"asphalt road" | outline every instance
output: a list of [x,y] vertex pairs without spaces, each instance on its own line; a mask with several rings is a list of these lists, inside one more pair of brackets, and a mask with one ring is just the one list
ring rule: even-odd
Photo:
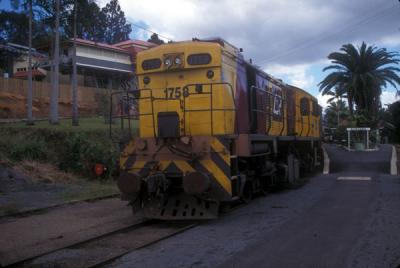
[[342,148],[338,147],[335,145],[326,144],[325,147],[331,161],[330,170],[331,173],[346,172],[346,173],[353,172],[357,174],[390,174],[390,162],[392,154],[392,146],[383,144],[378,151],[370,151],[366,152],[360,151],[354,151],[350,152]]
[[[391,225],[399,221],[400,197],[400,177],[385,175],[389,170],[390,164],[391,147],[383,146],[379,152],[348,152],[330,145],[327,149],[331,162],[331,170],[336,178],[327,193],[306,212],[280,226],[277,230],[260,236],[259,240],[233,256],[219,266],[224,267],[397,267],[400,263],[400,248],[389,240],[400,239],[399,229],[393,229]],[[382,208],[382,199],[386,197],[393,197],[398,210],[391,210],[387,208],[388,204]],[[379,222],[382,217],[386,217],[386,222]],[[380,214],[394,213],[396,215],[386,215],[380,216]],[[394,216],[394,220],[387,220]]]
[[[215,220],[206,222],[197,227],[148,247],[131,252],[106,267],[228,267],[346,267],[357,268],[374,267],[379,268],[390,267],[397,268],[400,264],[400,177],[387,175],[390,147],[384,146],[381,151],[364,154],[343,151],[334,147],[326,148],[330,154],[334,173],[326,175],[318,174],[312,177],[304,186],[294,190],[283,191],[254,199],[250,204],[239,208]],[[371,178],[362,180],[338,180],[338,177],[360,176]],[[354,163],[360,167],[354,169]]]

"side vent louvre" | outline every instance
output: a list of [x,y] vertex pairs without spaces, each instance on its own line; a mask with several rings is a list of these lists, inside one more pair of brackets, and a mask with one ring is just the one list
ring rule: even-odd
[[179,128],[179,116],[177,112],[159,112],[157,116],[158,122],[158,136],[162,138],[178,138],[180,133]]

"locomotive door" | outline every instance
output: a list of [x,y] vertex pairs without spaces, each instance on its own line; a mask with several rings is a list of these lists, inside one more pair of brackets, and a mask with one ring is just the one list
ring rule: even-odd
[[248,86],[249,104],[250,128],[250,133],[265,134],[267,125],[267,116],[266,112],[267,106],[267,99],[268,95],[265,89],[268,82],[263,78],[257,75],[257,70],[251,66],[247,66],[246,70]]
[[260,134],[265,134],[267,130],[267,101],[268,95],[269,95],[267,91],[268,89],[267,84],[269,83],[263,77],[257,76],[256,79],[256,90],[254,90],[254,93],[256,100],[257,120],[257,133]]
[[288,135],[290,136],[295,135],[295,120],[296,116],[295,101],[295,95],[293,90],[289,88],[287,90],[287,125]]
[[249,111],[250,133],[256,133],[257,127],[257,114],[258,116],[256,109],[256,96],[254,88],[256,85],[256,73],[255,69],[248,65],[247,64],[246,69],[247,83],[248,93]]

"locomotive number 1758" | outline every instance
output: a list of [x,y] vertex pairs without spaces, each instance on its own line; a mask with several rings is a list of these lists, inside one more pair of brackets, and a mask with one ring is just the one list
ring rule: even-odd
[[180,87],[174,87],[176,88],[170,87],[172,88],[166,88],[164,91],[166,100],[167,99],[177,99],[181,97],[181,96],[186,97],[190,96],[189,95],[189,89],[186,87],[183,88],[183,89]]

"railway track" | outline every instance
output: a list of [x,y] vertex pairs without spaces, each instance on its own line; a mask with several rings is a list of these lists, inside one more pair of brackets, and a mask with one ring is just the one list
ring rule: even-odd
[[139,223],[129,227],[125,228],[106,234],[63,248],[11,265],[10,267],[71,267],[78,268],[83,267],[87,268],[92,267],[99,267],[108,263],[132,251],[145,247],[196,226],[199,222],[167,222],[151,220]]
[[[135,224],[131,226],[123,228],[64,247],[50,251],[10,265],[5,267],[52,267],[68,268],[66,267],[82,268],[101,267],[135,250],[149,246],[155,243],[173,236],[201,224],[201,221],[172,221],[146,220]],[[244,204],[239,202],[232,205],[232,207],[228,208],[221,213],[221,217],[237,209],[241,208]]]
[[[133,251],[150,245],[199,225],[202,221],[169,221],[147,220],[139,222],[127,227],[122,228],[64,247],[55,249],[19,262],[6,267],[72,267],[77,268],[100,267],[115,260],[116,259]],[[222,211],[220,218],[244,206],[244,203],[238,200]],[[306,180],[300,183],[293,188],[298,188],[306,182]]]
[[49,210],[50,210],[66,206],[75,205],[73,204],[88,202],[93,202],[106,199],[116,198],[120,196],[120,194],[112,194],[100,197],[90,198],[79,200],[74,200],[58,204],[51,205],[49,206],[30,209],[9,213],[2,215],[0,215],[0,220],[5,218],[16,217],[25,217],[31,215],[43,213]]

